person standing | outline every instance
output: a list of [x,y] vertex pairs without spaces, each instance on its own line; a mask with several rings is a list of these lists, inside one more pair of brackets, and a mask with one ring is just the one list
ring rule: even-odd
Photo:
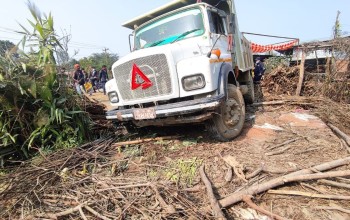
[[263,75],[264,75],[265,69],[265,67],[263,63],[261,62],[260,57],[258,57],[254,60],[256,61],[254,71],[254,76],[253,81],[255,84],[259,84]]
[[98,79],[98,73],[96,69],[94,68],[96,67],[92,67],[92,69],[90,73],[90,76],[89,77],[92,84],[92,86],[95,93],[96,91],[96,83]]
[[99,79],[103,88],[104,95],[106,95],[106,90],[105,85],[108,80],[108,75],[106,65],[103,65],[99,75]]
[[73,78],[75,87],[78,94],[81,95],[83,90],[84,90],[85,79],[83,78],[85,78],[84,74],[80,68],[80,66],[79,64],[75,64],[74,67],[75,70]]

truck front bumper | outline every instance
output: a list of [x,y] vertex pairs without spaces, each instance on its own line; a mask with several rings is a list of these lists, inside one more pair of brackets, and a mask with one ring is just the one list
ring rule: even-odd
[[[174,103],[169,104],[159,105],[152,107],[154,110],[156,115],[155,119],[145,119],[148,120],[153,120],[168,117],[185,115],[194,113],[199,112],[203,112],[203,113],[207,112],[211,110],[215,110],[221,103],[224,99],[224,94],[216,96],[205,98],[197,99],[193,100]],[[115,109],[117,110],[106,111],[106,119],[112,119],[120,121],[128,121],[135,120],[134,115],[134,109]]]

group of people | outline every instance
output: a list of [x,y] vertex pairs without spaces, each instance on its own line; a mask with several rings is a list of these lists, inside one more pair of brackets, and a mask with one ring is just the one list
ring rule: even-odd
[[84,68],[81,68],[79,64],[75,64],[74,67],[75,70],[73,76],[74,85],[77,92],[80,96],[83,92],[87,92],[84,85],[87,83],[91,83],[92,87],[90,91],[90,94],[92,94],[92,91],[96,93],[98,82],[100,82],[100,85],[103,89],[104,94],[106,95],[106,92],[105,85],[109,78],[108,76],[107,69],[106,65],[103,65],[101,70],[97,71],[95,67],[92,67],[91,70],[90,74],[87,73]]

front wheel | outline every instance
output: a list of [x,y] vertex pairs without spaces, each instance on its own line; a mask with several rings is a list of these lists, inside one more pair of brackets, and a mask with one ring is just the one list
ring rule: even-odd
[[245,118],[245,106],[243,97],[241,91],[234,85],[228,85],[228,99],[223,103],[221,105],[216,115],[212,116],[214,117],[208,121],[206,125],[208,130],[214,138],[220,141],[228,141],[233,139],[238,136],[241,132],[244,124]]

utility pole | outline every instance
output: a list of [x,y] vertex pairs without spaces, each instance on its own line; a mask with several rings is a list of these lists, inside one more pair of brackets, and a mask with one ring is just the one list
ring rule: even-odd
[[108,55],[107,51],[110,50],[108,48],[104,48],[103,50],[105,55],[105,65],[108,65]]
[[340,26],[339,19],[340,11],[337,11],[337,13],[334,29],[334,39],[338,38],[340,35]]

